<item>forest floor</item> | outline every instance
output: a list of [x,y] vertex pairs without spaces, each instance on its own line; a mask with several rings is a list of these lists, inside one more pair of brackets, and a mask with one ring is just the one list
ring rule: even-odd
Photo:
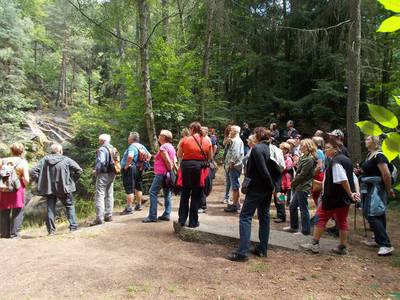
[[[400,256],[397,252],[393,257],[377,258],[375,250],[360,245],[359,240],[363,239],[362,221],[359,220],[357,232],[351,229],[351,242],[350,255],[343,257],[325,254],[313,255],[299,251],[269,250],[267,258],[252,258],[246,263],[233,263],[223,257],[232,249],[228,246],[182,242],[173,232],[172,222],[163,222],[144,224],[140,221],[147,215],[147,208],[130,216],[116,216],[113,222],[92,228],[83,228],[72,234],[67,233],[65,225],[59,224],[59,234],[47,238],[45,228],[30,228],[22,231],[22,240],[0,240],[0,299],[206,299],[400,299]],[[225,214],[222,210],[224,205],[219,202],[223,197],[223,178],[217,179],[215,189],[209,199],[208,217]],[[400,250],[399,223],[398,214],[389,216],[389,232],[396,248]],[[226,214],[227,222],[237,222],[239,216]],[[173,215],[176,219],[178,201],[176,197]],[[283,226],[274,224],[273,228],[277,229]],[[276,212],[272,206],[272,216]]]

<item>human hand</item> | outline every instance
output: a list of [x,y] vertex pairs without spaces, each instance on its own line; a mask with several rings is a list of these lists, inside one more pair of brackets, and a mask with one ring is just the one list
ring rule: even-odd
[[351,197],[354,202],[361,202],[361,198],[359,193],[353,193],[352,192]]
[[94,168],[92,171],[92,176],[96,176],[96,170]]
[[391,198],[395,198],[396,196],[396,195],[393,189],[391,189],[389,193],[389,195]]

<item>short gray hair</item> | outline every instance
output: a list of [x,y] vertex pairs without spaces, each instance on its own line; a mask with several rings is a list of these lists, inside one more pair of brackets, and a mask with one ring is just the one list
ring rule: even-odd
[[50,150],[51,154],[62,154],[63,152],[63,148],[61,144],[55,143],[50,146]]
[[235,133],[239,134],[241,129],[239,126],[235,125],[231,126],[231,127],[230,131],[234,131]]
[[138,132],[130,132],[129,136],[133,141],[138,142],[140,141],[140,136]]
[[111,139],[111,136],[108,134],[102,134],[99,136],[99,140],[102,141],[106,142],[104,143],[109,143]]

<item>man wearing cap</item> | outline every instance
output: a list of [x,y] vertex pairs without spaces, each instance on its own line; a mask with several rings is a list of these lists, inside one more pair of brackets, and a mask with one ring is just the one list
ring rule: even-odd
[[344,135],[343,131],[339,129],[336,129],[329,133],[328,132],[329,138],[330,140],[334,140],[339,146],[342,153],[343,154],[349,158],[350,158],[350,154],[348,150],[344,145]]

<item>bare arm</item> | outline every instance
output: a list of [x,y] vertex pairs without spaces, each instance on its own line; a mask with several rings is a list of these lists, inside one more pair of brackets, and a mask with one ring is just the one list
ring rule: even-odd
[[380,163],[379,162],[378,167],[382,175],[382,178],[385,186],[386,192],[389,194],[387,195],[393,196],[394,193],[392,189],[391,178],[390,170],[389,169],[388,164],[384,163]]
[[162,158],[168,170],[171,170],[173,167],[173,162],[171,162],[170,158],[167,151],[160,151],[161,155]]
[[182,139],[179,143],[177,149],[178,147],[177,156],[180,160],[181,159],[183,158],[183,154],[182,147],[181,142],[182,144]]
[[128,170],[131,165],[131,164],[133,160],[134,156],[133,154],[129,154],[127,158],[126,164],[124,168],[126,170]]

